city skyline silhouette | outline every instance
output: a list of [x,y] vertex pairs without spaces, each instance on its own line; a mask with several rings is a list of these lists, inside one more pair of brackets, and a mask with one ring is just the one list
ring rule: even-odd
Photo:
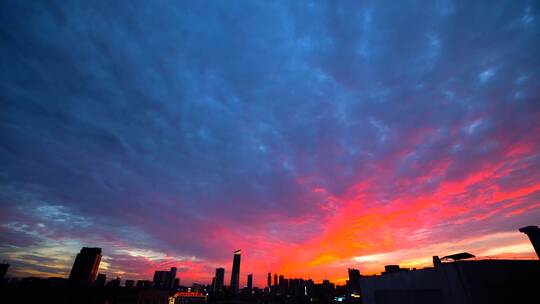
[[[33,303],[39,298],[40,302],[69,303],[155,303],[193,304],[216,303],[332,303],[390,304],[395,303],[409,304],[426,303],[436,304],[440,303],[457,304],[465,303],[490,304],[517,302],[522,303],[536,303],[538,296],[534,294],[537,279],[540,275],[540,227],[531,225],[517,229],[529,238],[538,259],[489,259],[478,257],[468,252],[461,252],[441,257],[433,256],[431,266],[420,268],[408,268],[398,264],[386,265],[379,275],[365,275],[358,269],[348,267],[346,284],[339,285],[326,279],[318,283],[310,278],[292,278],[276,273],[267,272],[267,284],[263,287],[253,286],[253,273],[247,272],[247,286],[238,286],[241,273],[242,249],[234,250],[229,285],[224,285],[226,268],[216,268],[211,284],[192,283],[189,287],[181,284],[181,278],[177,277],[177,267],[172,267],[168,270],[155,270],[153,280],[139,280],[116,278],[108,280],[106,274],[98,272],[102,256],[102,248],[83,247],[76,256],[68,278],[5,278],[10,265],[4,262],[0,266],[0,292],[4,299],[18,299],[25,303]],[[31,292],[29,296],[21,297],[25,292]]]

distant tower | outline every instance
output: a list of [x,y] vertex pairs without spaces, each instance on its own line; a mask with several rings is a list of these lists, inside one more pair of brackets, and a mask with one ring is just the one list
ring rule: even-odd
[[272,273],[268,272],[267,279],[267,285],[269,289],[271,287],[272,277],[271,279],[271,274]]
[[524,233],[529,237],[530,241],[532,244],[539,259],[540,259],[540,228],[536,226],[529,226],[518,229],[520,232]]
[[274,286],[277,286],[278,284],[278,278],[277,274],[274,274]]
[[93,248],[83,247],[77,255],[75,260],[69,277],[69,281],[73,284],[80,285],[89,285],[93,283],[96,278],[97,273],[102,255],[101,254],[101,248]]
[[233,293],[238,293],[239,289],[240,268],[240,266],[241,250],[237,250],[234,252],[233,263],[233,264],[231,276],[230,286]]
[[247,288],[250,295],[251,293],[252,289],[253,285],[252,287],[253,276],[252,274],[248,274],[247,281]]
[[224,282],[225,270],[224,268],[217,268],[215,272],[215,287],[214,291],[216,292],[220,292],[223,291]]

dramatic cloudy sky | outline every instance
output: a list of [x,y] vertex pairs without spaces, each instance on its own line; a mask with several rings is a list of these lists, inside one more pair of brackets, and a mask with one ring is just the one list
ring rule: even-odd
[[41,3],[26,1],[2,1],[0,9],[0,139],[0,258],[11,262],[10,276],[66,276],[81,246],[103,247],[104,256],[100,271],[110,276],[138,279],[151,277],[154,270],[177,266],[183,283],[209,282],[215,267],[225,266],[228,281],[234,249],[242,249],[242,284],[248,272],[254,272],[257,285],[263,285],[266,272],[343,282],[347,267],[357,267],[364,273],[377,273],[389,262],[417,268],[430,264],[431,256],[467,251],[482,257],[534,257],[532,246],[517,227],[540,224],[540,8],[537,1],[388,1],[332,1],[328,2],[272,1],[64,1]]

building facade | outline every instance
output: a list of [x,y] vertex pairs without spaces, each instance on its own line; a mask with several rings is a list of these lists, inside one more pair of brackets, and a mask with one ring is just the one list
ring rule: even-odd
[[72,284],[86,286],[91,285],[95,281],[97,274],[102,255],[101,254],[101,248],[95,248],[83,247],[76,257],[72,268],[70,273],[69,280]]
[[400,271],[387,272],[381,275],[360,277],[362,304],[385,304],[394,303],[411,304],[415,303],[434,304],[442,303],[449,304],[497,304],[516,303],[529,304],[538,303],[537,283],[540,282],[540,261],[536,260],[466,260],[439,264],[435,267],[413,270],[400,269]]
[[232,268],[230,285],[231,291],[234,293],[238,293],[239,289],[240,270],[241,254],[241,250],[238,250],[234,252],[233,260],[233,264]]
[[217,292],[222,292],[224,288],[224,283],[225,269],[223,268],[217,268],[215,272],[215,284],[214,291]]

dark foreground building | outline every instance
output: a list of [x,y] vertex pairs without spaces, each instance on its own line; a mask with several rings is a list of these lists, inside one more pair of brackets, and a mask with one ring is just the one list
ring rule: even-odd
[[[388,265],[382,275],[360,277],[360,285],[363,304],[388,304],[392,303],[413,304],[421,303],[426,304],[507,304],[511,303],[530,304],[540,303],[540,294],[538,290],[540,279],[540,260],[471,260],[475,257],[468,253],[461,253],[443,258],[444,261],[452,258],[453,262],[443,262],[435,255],[433,262],[434,267],[417,270],[410,270],[401,268],[397,265]],[[533,234],[537,232],[534,225],[520,229],[521,232]],[[535,237],[529,236],[534,245]]]
[[415,303],[432,304],[462,304],[527,303],[540,303],[540,295],[537,290],[540,279],[540,261],[532,260],[473,260],[469,261],[459,261],[441,264],[437,267],[418,270],[393,272],[377,276],[360,277],[360,281],[363,304]]
[[96,278],[97,273],[101,259],[101,248],[95,248],[83,247],[77,255],[72,268],[69,278],[70,283],[74,285],[88,286],[92,284]]

